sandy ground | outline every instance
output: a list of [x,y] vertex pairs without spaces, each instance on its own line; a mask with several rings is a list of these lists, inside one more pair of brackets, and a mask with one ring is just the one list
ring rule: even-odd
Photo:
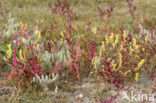
[[[82,84],[72,83],[70,84],[70,88],[62,89],[63,85],[65,85],[66,84],[62,84],[62,86],[57,86],[57,88],[56,88],[45,93],[46,92],[42,92],[44,97],[46,93],[47,98],[51,98],[55,96],[56,96],[55,101],[57,103],[100,103],[100,99],[102,103],[156,103],[156,99],[156,98],[154,98],[155,101],[153,101],[149,102],[149,99],[151,96],[152,93],[155,97],[156,95],[156,92],[152,92],[152,81],[144,79],[139,79],[141,80],[137,83],[132,85],[130,84],[124,87],[124,89],[120,90],[117,89],[112,86],[112,85],[100,82],[98,83],[94,80],[90,78],[86,78],[80,83]],[[10,96],[16,92],[14,87],[0,87],[0,98],[0,103],[3,103],[1,100],[5,100],[3,99],[6,98]],[[49,101],[51,100],[46,100],[49,102],[43,101],[40,97],[40,101],[34,103],[54,103]],[[129,96],[130,100],[126,99],[122,99],[124,95],[123,92],[123,91]],[[21,98],[23,102],[21,103],[32,103],[25,99],[24,98],[26,97],[23,97]],[[147,102],[145,97],[144,96],[143,101],[141,97],[143,94],[147,94],[147,100],[148,100]],[[131,98],[132,94],[132,91],[135,96],[136,100]],[[110,98],[112,98],[112,102],[103,102],[106,100],[110,100]],[[9,102],[4,102],[7,103],[11,103]]]

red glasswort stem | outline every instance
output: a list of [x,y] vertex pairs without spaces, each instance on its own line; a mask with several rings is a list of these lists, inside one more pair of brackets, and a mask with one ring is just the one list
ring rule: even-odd
[[151,33],[151,38],[153,41],[154,36],[153,38],[154,33],[153,35],[153,29],[152,28],[150,29]]

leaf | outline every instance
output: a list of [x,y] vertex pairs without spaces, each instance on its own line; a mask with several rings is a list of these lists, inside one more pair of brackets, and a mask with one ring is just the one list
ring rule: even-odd
[[2,46],[0,47],[0,51],[3,51],[1,52],[7,53],[8,48],[7,45]]

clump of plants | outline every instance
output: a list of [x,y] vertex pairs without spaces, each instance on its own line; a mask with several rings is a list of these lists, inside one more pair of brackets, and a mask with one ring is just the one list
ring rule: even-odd
[[[74,25],[72,20],[75,18],[75,14],[70,6],[70,2],[66,0],[57,0],[52,3],[48,5],[50,9],[53,16],[51,20],[48,25],[51,27],[44,28],[43,24],[39,22],[35,28],[29,32],[30,30],[29,25],[19,22],[14,18],[9,17],[8,23],[4,32],[0,37],[0,60],[1,62],[0,67],[9,67],[8,70],[9,72],[5,75],[7,78],[6,82],[1,82],[0,85],[4,84],[16,86],[25,89],[29,87],[33,87],[39,84],[44,87],[47,92],[49,90],[48,86],[52,84],[61,79],[66,79],[70,81],[76,80],[80,83],[82,79],[88,77],[93,78],[97,81],[101,81],[106,82],[112,85],[118,89],[124,88],[128,82],[135,83],[139,83],[140,79],[140,75],[146,74],[146,76],[150,78],[151,74],[154,74],[156,66],[155,64],[156,58],[156,41],[155,30],[151,28],[149,31],[142,26],[137,24],[136,32],[130,32],[125,28],[114,30],[108,28],[106,20],[111,20],[110,17],[111,17],[116,6],[110,6],[105,10],[99,7],[97,8],[99,12],[100,18],[103,22],[102,22],[108,31],[104,31],[103,28],[92,26],[90,22],[81,26]],[[130,14],[134,16],[136,8],[133,4],[133,0],[126,0],[128,5]],[[118,94],[107,101],[101,100],[101,102],[107,103],[107,102],[111,103],[112,99],[116,98]],[[58,23],[61,18],[61,25]],[[124,25],[120,25],[121,27]]]

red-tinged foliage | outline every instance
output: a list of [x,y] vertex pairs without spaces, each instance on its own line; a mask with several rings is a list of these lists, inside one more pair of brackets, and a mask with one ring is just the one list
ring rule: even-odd
[[63,0],[63,1],[58,0],[54,2],[54,5],[49,5],[51,4],[47,5],[50,7],[52,14],[57,14],[63,17],[64,17],[66,23],[65,25],[67,28],[67,30],[71,36],[72,34],[72,16],[73,14],[71,9],[70,6],[69,2],[67,0]]
[[17,62],[16,53],[18,44],[18,40],[16,35],[15,40],[15,47],[13,53],[13,65],[15,69],[18,65]]
[[73,71],[75,75],[75,77],[78,81],[80,79],[81,73],[80,63],[81,59],[81,52],[80,47],[81,49],[80,45],[80,41],[78,39],[77,42],[77,47],[78,47],[76,51],[74,48],[74,46],[71,41],[67,38],[66,40],[69,47],[70,56],[71,60],[71,64],[70,67],[67,68],[71,68]]
[[150,29],[151,35],[151,40],[155,39],[154,38],[154,33],[152,28]]
[[[84,15],[81,19],[86,18],[86,22],[83,26],[77,25],[73,25],[76,23],[71,21],[75,19],[73,13],[72,8],[67,0],[55,0],[54,5],[48,5],[51,10],[52,15],[52,19],[50,23],[44,27],[39,22],[37,30],[41,32],[41,38],[37,41],[35,33],[29,34],[25,24],[17,34],[19,36],[13,36],[16,34],[12,34],[8,39],[9,40],[15,41],[15,46],[13,50],[13,57],[5,64],[9,63],[14,68],[11,72],[8,77],[8,82],[12,81],[16,82],[15,85],[23,87],[28,87],[33,85],[32,80],[35,75],[45,75],[62,73],[64,66],[69,71],[76,80],[80,80],[83,74],[85,77],[92,73],[95,76],[115,86],[116,88],[121,90],[125,87],[125,83],[130,80],[134,80],[135,72],[134,70],[138,65],[140,59],[145,59],[145,64],[136,72],[140,75],[145,68],[147,74],[156,73],[155,72],[156,65],[152,62],[156,60],[152,58],[154,57],[156,52],[155,49],[156,46],[148,41],[145,44],[145,38],[146,34],[139,34],[141,30],[139,27],[139,21],[135,20],[136,22],[136,27],[134,31],[137,31],[138,35],[132,34],[126,34],[126,38],[123,38],[123,30],[126,30],[125,26],[119,21],[118,25],[112,24],[111,19],[112,14],[116,6],[110,6],[104,10],[98,6],[100,20],[103,20],[102,25],[95,27],[94,23]],[[134,15],[136,8],[133,4],[133,0],[127,0],[128,5],[130,14],[136,19]],[[103,103],[114,103],[114,100],[117,98],[118,94],[109,98],[111,99],[105,100],[101,99],[100,101]],[[154,42],[154,29],[151,28],[150,30],[151,38]],[[23,52],[22,54],[24,60],[19,60],[20,48]],[[23,37],[28,43],[25,44],[19,41]],[[92,33],[92,27],[97,28],[96,33]],[[62,50],[61,58],[56,53]],[[62,38],[60,38],[59,33],[62,32],[63,34]],[[58,61],[58,57],[60,59],[64,59],[63,62]],[[63,19],[60,25],[58,20]],[[122,34],[119,37],[113,34]],[[135,36],[136,40],[136,44],[133,42]],[[65,52],[68,46],[69,52]],[[135,44],[139,48],[135,49]],[[119,52],[122,55],[119,58]],[[33,43],[36,39],[37,43]],[[114,47],[115,42],[118,41]],[[1,44],[6,45],[5,42]],[[47,54],[49,58],[45,57]],[[150,76],[152,77],[155,75],[153,74]],[[119,27],[116,30],[116,26]],[[109,37],[106,39],[106,35]],[[3,38],[1,35],[0,39]],[[95,67],[94,70],[93,63]],[[101,33],[102,35],[98,34]],[[118,40],[115,39],[118,38]],[[68,57],[65,56],[68,55]]]
[[77,57],[76,51],[71,51],[70,49],[70,55],[72,60],[72,64],[71,67],[75,74],[75,78],[78,79],[80,79],[80,62]]
[[65,65],[60,62],[57,60],[55,64],[55,65],[54,69],[52,66],[52,69],[54,73],[54,74],[58,74],[59,73],[61,69],[63,69]]
[[103,70],[104,68],[104,71],[100,71],[99,73],[104,79],[105,80],[109,83],[114,85],[115,87],[120,88],[120,82],[121,84],[120,76],[121,75],[119,75],[111,69],[113,69],[113,66],[110,65],[111,60],[107,61],[104,60],[103,65],[104,65]]
[[64,1],[56,0],[58,1],[54,2],[54,6],[50,5],[51,4],[47,5],[51,8],[51,12],[54,14],[56,14],[60,13],[61,15],[65,15],[65,12],[66,14],[69,10],[70,12],[70,7],[68,2],[66,1],[68,0],[62,0]]
[[128,5],[130,14],[133,16],[134,16],[134,13],[137,9],[137,7],[133,5],[134,0],[126,0]]
[[90,62],[92,62],[92,60],[96,55],[96,42],[92,40],[91,41],[89,45],[90,49]]
[[24,37],[26,39],[28,39],[29,35],[27,32],[26,26],[24,25],[20,32],[19,31],[18,35]]
[[113,11],[115,7],[116,6],[109,6],[109,8],[105,10],[103,10],[99,7],[98,6],[99,13],[99,15],[102,19],[105,15],[109,18],[110,18]]
[[129,37],[128,41],[131,42],[132,42],[132,36],[129,32],[128,37]]
[[28,60],[30,60],[30,65],[32,65],[32,68],[30,72],[31,72],[32,77],[34,77],[36,73],[37,74],[40,76],[43,74],[43,69],[42,69],[37,61],[37,57],[35,57]]

